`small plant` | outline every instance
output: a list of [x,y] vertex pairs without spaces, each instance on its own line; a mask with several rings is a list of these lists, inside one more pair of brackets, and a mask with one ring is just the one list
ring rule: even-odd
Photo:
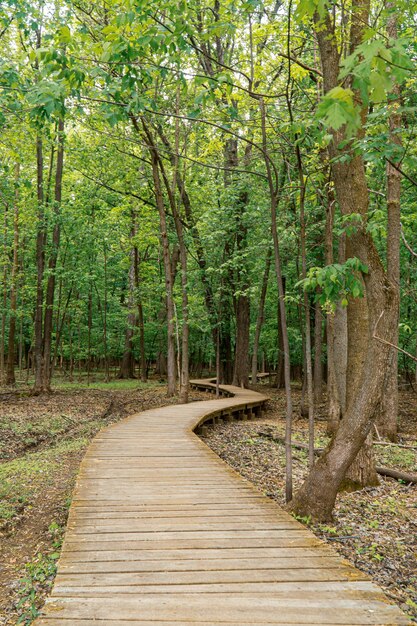
[[338,531],[336,527],[321,524],[317,526],[322,532],[333,536],[338,535]]
[[20,599],[17,605],[19,615],[16,625],[29,626],[39,615],[40,594],[48,592],[52,585],[56,574],[57,567],[56,562],[60,555],[60,550],[62,543],[62,529],[56,522],[52,522],[48,529],[51,536],[54,552],[47,554],[38,554],[34,560],[26,565],[26,574],[20,581],[20,586],[19,593]]
[[362,548],[358,548],[357,551],[358,554],[364,554],[368,555],[371,559],[375,561],[380,562],[384,560],[384,555],[379,552],[379,548],[378,544],[374,543],[370,545]]
[[300,516],[296,514],[292,514],[295,519],[300,522],[308,526],[310,526],[312,522],[312,520],[311,516]]
[[20,598],[17,607],[20,613],[17,623],[26,626],[32,623],[39,614],[38,607],[38,594],[41,589],[45,590],[50,588],[56,573],[56,563],[59,553],[55,553],[48,555],[39,554],[35,560],[26,565],[26,576],[20,580],[22,586],[19,592]]
[[378,529],[379,527],[379,521],[375,520],[372,520],[368,522],[367,527],[373,529]]

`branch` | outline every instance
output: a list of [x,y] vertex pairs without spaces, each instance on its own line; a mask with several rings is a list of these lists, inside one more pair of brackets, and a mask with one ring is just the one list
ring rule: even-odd
[[379,337],[374,333],[373,338],[379,341],[384,344],[389,346],[404,354],[410,358],[415,362],[417,363],[417,357],[416,357],[410,353],[404,350],[398,346]]
[[402,225],[401,223],[401,235],[403,242],[404,243],[406,247],[412,255],[413,256],[417,258],[417,253],[412,249],[410,245],[407,241],[405,237]]

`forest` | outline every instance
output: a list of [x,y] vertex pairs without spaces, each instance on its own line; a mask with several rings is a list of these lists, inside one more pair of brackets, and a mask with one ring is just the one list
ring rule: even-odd
[[[3,514],[7,534],[19,513],[11,488],[17,468],[7,467],[30,448],[59,437],[69,426],[36,423],[40,403],[58,403],[60,416],[73,401],[70,390],[94,400],[101,416],[82,436],[90,440],[116,407],[117,420],[126,415],[117,388],[133,413],[134,403],[127,390],[143,390],[142,407],[199,399],[190,388],[190,380],[209,376],[221,384],[265,389],[279,399],[285,472],[282,486],[287,509],[300,519],[324,523],[331,521],[339,491],[367,490],[379,484],[378,444],[417,450],[417,154],[416,145],[417,15],[415,3],[402,0],[40,0],[1,0],[0,11],[0,392],[4,404],[0,418]],[[293,486],[294,443],[299,422],[305,432],[305,475]],[[416,485],[415,456],[408,466],[385,458],[395,485]],[[112,410],[96,394],[107,387]],[[412,595],[407,608],[417,609],[417,595]],[[21,444],[29,431],[34,443]]]

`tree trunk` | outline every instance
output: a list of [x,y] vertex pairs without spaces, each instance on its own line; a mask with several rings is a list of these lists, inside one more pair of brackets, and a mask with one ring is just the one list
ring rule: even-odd
[[[277,309],[277,334],[278,342],[276,375],[275,380],[275,386],[277,389],[281,389],[285,388],[284,363],[284,346],[283,341],[281,320],[280,309],[280,302],[278,296]],[[282,275],[282,279],[284,296],[285,298],[286,288],[286,277]]]
[[245,388],[249,387],[249,340],[250,318],[250,303],[248,295],[238,295],[236,309],[236,334],[235,357],[233,379],[233,384]]
[[[369,270],[364,276],[366,295],[366,324],[354,318],[355,314],[363,313],[363,307],[356,302],[349,304],[348,323],[351,334],[348,347],[349,361],[348,370],[355,363],[359,371],[349,373],[353,385],[348,391],[346,414],[340,422],[338,430],[325,453],[318,461],[291,503],[291,510],[300,515],[311,515],[314,519],[325,520],[330,519],[338,490],[348,470],[371,431],[381,399],[382,391],[386,380],[389,352],[387,345],[375,338],[376,332],[382,340],[390,341],[396,325],[396,311],[398,304],[397,290],[387,278],[372,238],[366,228],[366,218],[368,207],[368,190],[363,161],[360,155],[349,152],[349,148],[339,148],[344,137],[343,131],[333,132],[334,138],[328,149],[333,162],[332,173],[337,197],[343,216],[360,213],[362,221],[348,238],[348,255],[358,258]],[[330,12],[323,17],[316,16],[316,31],[322,63],[325,92],[337,85],[339,69],[339,54]],[[350,44],[355,47],[362,41],[368,20],[369,10],[369,0],[354,0]],[[360,468],[369,472],[370,476],[357,476],[365,483],[375,470],[367,463]],[[347,153],[348,159],[340,159],[341,153]],[[358,133],[361,138],[364,132],[362,127]],[[359,334],[352,337],[353,329]],[[361,118],[365,121],[365,111]]]
[[125,339],[124,350],[119,375],[119,379],[135,379],[134,370],[133,340],[135,325],[136,327],[135,300],[135,257],[134,248],[132,248],[130,255],[130,265],[128,283],[128,307],[127,322],[125,334]]
[[[333,160],[332,173],[337,198],[343,217],[355,213],[360,215],[363,228],[367,218],[369,203],[369,194],[363,159],[359,153],[349,152],[349,148],[338,149],[344,138],[343,130],[334,133],[334,139],[329,146],[329,154]],[[351,298],[347,310],[347,348],[346,403],[347,409],[362,383],[367,341],[370,334],[368,305],[366,301],[366,289],[364,298]],[[324,27],[320,27],[317,35],[322,63],[324,85],[325,91],[336,86],[338,82],[338,73],[339,58],[337,46],[334,37],[334,26],[328,13]],[[365,445],[362,454],[366,458],[358,459],[357,465],[352,459],[345,485],[350,479],[351,487],[373,485],[378,482],[376,472],[372,468],[374,464],[372,457],[372,446]],[[355,0],[355,8],[351,22],[350,37],[350,52],[362,43],[369,17],[370,0]],[[346,258],[355,257],[362,258],[357,254],[355,237],[346,236]],[[357,132],[358,138],[363,138],[365,133],[364,126],[368,109],[362,104],[361,113],[361,126]],[[349,157],[349,161],[338,158],[342,153]],[[357,91],[355,97],[358,103],[362,103],[360,95]],[[364,471],[369,468],[368,474]]]
[[166,376],[167,372],[167,361],[166,356],[164,351],[165,345],[164,335],[162,331],[163,326],[166,321],[166,304],[159,309],[157,317],[159,327],[158,338],[158,352],[156,358],[156,362],[155,373],[161,377]]
[[53,312],[55,292],[56,274],[56,269],[60,244],[61,230],[60,215],[62,196],[62,186],[64,155],[64,121],[62,117],[58,121],[57,138],[58,146],[55,178],[54,201],[54,218],[55,222],[53,230],[52,241],[52,247],[48,265],[49,273],[46,292],[44,324],[43,357],[44,364],[43,379],[42,387],[46,390],[50,390],[51,384],[51,367],[52,363],[51,356],[52,342]]
[[5,354],[6,332],[7,295],[7,285],[8,263],[7,237],[8,231],[8,204],[4,202],[3,238],[3,265],[2,288],[2,309],[1,326],[0,349],[0,378],[1,384],[4,384],[6,379],[5,373]]
[[[336,354],[336,341],[338,334],[336,331],[336,318],[337,312],[329,312],[326,317],[327,351],[327,411],[328,415],[327,424],[327,434],[331,435],[335,433],[337,429],[342,415],[341,402],[337,381],[336,368],[340,360],[340,354]],[[330,265],[334,264],[333,243],[334,212],[335,204],[334,192],[332,188],[328,186],[325,199],[326,205],[325,249],[325,261],[326,265]]]
[[[366,344],[366,356],[361,383],[357,388],[354,396],[348,405],[347,410],[332,441],[327,449],[317,462],[291,503],[289,508],[297,514],[303,516],[310,516],[316,520],[323,521],[330,521],[338,490],[348,469],[362,447],[372,428],[381,398],[382,390],[385,382],[389,353],[387,346],[373,337],[374,329],[382,339],[389,339],[395,326],[395,317],[392,313],[398,302],[395,288],[388,281],[370,235],[362,229],[354,235],[356,257],[368,260],[369,273],[365,277],[371,331],[368,336]],[[364,467],[365,470],[373,469]]]
[[175,171],[175,181],[180,197],[181,202],[184,208],[185,220],[186,225],[189,230],[192,237],[195,249],[196,260],[200,271],[200,276],[203,288],[205,304],[210,324],[214,349],[217,354],[217,344],[218,334],[217,319],[213,294],[213,290],[207,274],[207,264],[204,250],[201,238],[193,212],[190,198],[182,175],[177,166],[177,158],[178,150],[174,153],[171,145],[161,126],[157,126],[157,131],[169,155],[170,161]]
[[[166,213],[159,172],[158,155],[151,136],[143,119],[144,137],[150,151],[155,197],[159,215],[161,240],[162,244],[164,266],[168,333],[167,342],[167,360],[168,396],[173,396],[176,392],[176,374],[175,351],[175,318],[173,294],[173,277],[168,236]],[[135,119],[134,126],[138,131],[138,126]]]
[[37,162],[37,199],[38,209],[37,228],[36,251],[37,276],[36,299],[34,341],[34,348],[33,352],[35,371],[35,377],[33,393],[37,394],[43,392],[43,283],[45,260],[45,242],[46,238],[45,221],[44,193],[43,170],[43,143],[42,138],[38,135],[36,144]]
[[[175,141],[176,149],[173,161],[173,183],[171,188],[163,163],[154,145],[159,165],[164,182],[173,216],[178,242],[178,246],[181,269],[181,291],[182,297],[181,302],[182,318],[181,361],[178,365],[180,385],[180,400],[184,403],[188,403],[189,385],[189,339],[188,286],[187,251],[184,238],[184,234],[182,222],[175,196],[175,191],[177,187],[178,165],[179,141],[179,127],[177,118],[175,124]],[[180,350],[178,344],[178,360],[180,357]],[[177,321],[177,315],[175,317]]]
[[252,373],[251,380],[252,384],[256,384],[257,380],[258,358],[259,344],[261,332],[264,321],[264,316],[265,304],[272,257],[272,249],[270,246],[267,252],[260,296],[256,326],[253,346],[252,367]]
[[[387,209],[387,276],[396,287],[400,299],[400,252],[401,230],[400,212],[401,200],[401,174],[395,166],[401,164],[400,153],[402,142],[399,132],[402,126],[400,107],[400,87],[395,83],[392,90],[392,101],[390,105],[389,130],[391,143],[397,147],[399,153],[391,159],[392,163],[387,162],[386,169]],[[397,440],[398,414],[398,356],[396,348],[392,348],[390,355],[389,373],[377,421],[378,431],[382,437],[393,441]],[[388,2],[387,9],[392,11],[387,22],[387,33],[391,40],[398,39],[397,14],[393,2]],[[399,334],[398,330],[400,310],[398,306],[397,317],[397,328],[391,341],[395,346],[399,346]]]
[[6,382],[9,385],[15,385],[15,342],[16,326],[17,304],[17,282],[19,266],[19,192],[18,187],[20,172],[20,164],[17,163],[15,167],[15,186],[14,209],[14,229],[13,252],[13,258],[11,276],[10,305],[10,316],[9,327],[8,350],[7,375]]
[[103,250],[104,264],[104,298],[103,321],[103,348],[104,354],[105,376],[105,382],[109,382],[110,378],[109,365],[108,346],[107,337],[107,319],[108,297],[108,291],[107,252],[106,243],[104,242]]
[[[91,277],[89,284],[88,301],[88,309],[87,314],[88,320],[87,325],[88,323],[87,334],[87,384],[90,385],[91,361],[91,343],[92,321],[92,310],[93,306],[92,293],[92,288]],[[81,374],[81,367],[80,369],[80,376]]]
[[145,333],[143,309],[142,300],[140,290],[139,252],[138,249],[135,245],[134,249],[135,263],[135,280],[136,298],[138,313],[138,317],[137,319],[139,331],[140,366],[140,376],[141,382],[147,382],[147,370],[145,346]]
[[323,387],[323,375],[322,356],[323,334],[322,326],[323,324],[323,316],[321,306],[319,302],[315,302],[315,318],[314,341],[314,402],[316,406],[321,402]]
[[286,401],[286,417],[285,440],[286,466],[286,486],[285,490],[286,500],[288,503],[292,498],[292,449],[291,445],[292,433],[292,418],[293,414],[291,386],[291,372],[289,342],[286,316],[285,293],[277,225],[277,217],[279,184],[279,180],[276,170],[274,173],[276,177],[276,185],[275,187],[272,169],[272,162],[270,159],[267,146],[266,123],[266,113],[264,101],[260,98],[259,103],[261,116],[262,136],[262,145],[270,197],[271,227],[274,249],[275,270],[276,274],[279,299],[281,329],[282,333],[284,364],[284,370]]
[[250,328],[250,304],[249,287],[246,267],[244,265],[244,253],[247,246],[247,228],[243,221],[244,213],[249,199],[247,191],[239,194],[237,212],[237,233],[236,242],[237,250],[242,256],[237,272],[237,287],[239,291],[236,300],[236,332],[235,355],[233,377],[233,384],[240,387],[248,388],[249,384],[249,350]]

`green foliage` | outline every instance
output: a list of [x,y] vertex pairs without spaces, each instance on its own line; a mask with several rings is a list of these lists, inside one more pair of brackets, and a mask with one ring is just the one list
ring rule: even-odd
[[353,86],[359,90],[365,104],[382,102],[387,99],[395,84],[402,84],[409,75],[413,68],[413,64],[410,59],[406,49],[408,42],[404,40],[384,40],[376,37],[376,32],[369,28],[365,41],[356,47],[353,53],[343,60],[340,78],[344,79],[348,76],[353,76]]
[[345,127],[347,136],[352,135],[359,127],[361,122],[358,109],[354,102],[354,95],[351,89],[344,88],[339,85],[325,94],[321,100],[317,109],[317,116],[323,125],[337,131],[343,126]]
[[349,259],[343,264],[334,264],[326,266],[322,268],[314,267],[309,270],[307,277],[303,280],[298,282],[296,286],[301,286],[306,290],[315,294],[315,298],[321,305],[326,310],[330,312],[334,310],[337,303],[341,302],[342,306],[348,306],[348,298],[359,298],[364,296],[363,283],[359,274],[366,274],[368,270],[367,266],[358,259],[354,257]]

